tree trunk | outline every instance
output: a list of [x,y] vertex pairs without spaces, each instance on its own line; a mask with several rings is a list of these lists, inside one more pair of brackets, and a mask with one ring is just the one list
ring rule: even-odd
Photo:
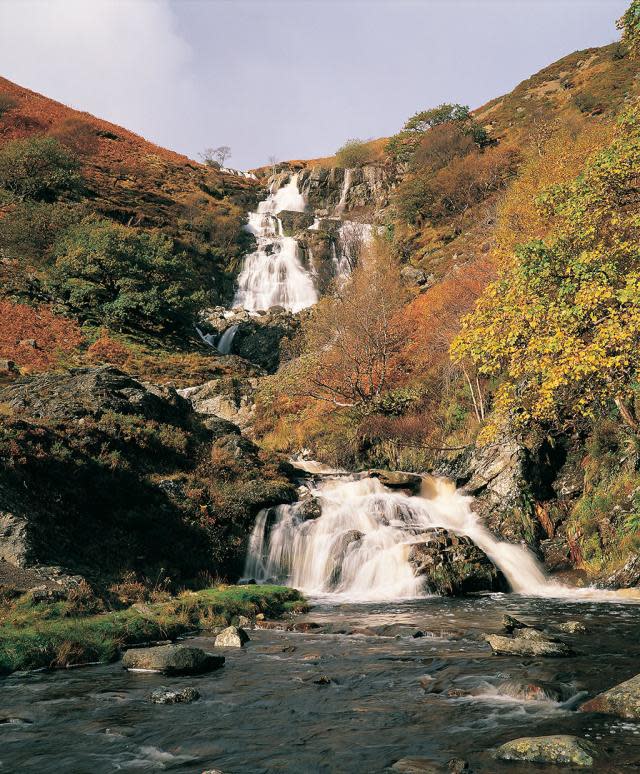
[[640,430],[640,425],[636,416],[634,406],[628,404],[620,397],[615,397],[615,404],[618,409],[623,420],[632,431],[637,435]]

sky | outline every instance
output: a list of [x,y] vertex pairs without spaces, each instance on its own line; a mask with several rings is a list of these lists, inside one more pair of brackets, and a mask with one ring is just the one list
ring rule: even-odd
[[397,131],[411,114],[446,101],[475,107],[508,91],[535,72],[573,50],[610,43],[620,36],[615,26],[630,0],[0,0],[0,75],[47,96],[130,129],[156,143],[196,158],[205,148],[228,144],[233,152],[227,164],[241,170],[265,164],[272,155],[281,160],[331,155],[347,139],[387,136]]

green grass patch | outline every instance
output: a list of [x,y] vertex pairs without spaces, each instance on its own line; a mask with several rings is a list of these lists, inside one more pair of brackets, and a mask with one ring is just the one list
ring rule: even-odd
[[66,602],[32,604],[28,594],[0,613],[0,674],[45,667],[64,667],[93,662],[105,662],[115,660],[123,646],[163,639],[172,639],[189,631],[207,629],[236,622],[239,615],[251,617],[261,613],[270,618],[306,609],[304,599],[296,590],[279,586],[218,586],[195,592],[185,592],[166,602],[136,605],[125,610],[82,616],[70,613]]

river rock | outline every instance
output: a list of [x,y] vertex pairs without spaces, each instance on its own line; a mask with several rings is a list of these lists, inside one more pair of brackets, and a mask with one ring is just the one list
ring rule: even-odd
[[500,655],[512,655],[528,657],[565,657],[573,655],[571,648],[561,641],[551,638],[536,630],[531,629],[519,630],[527,633],[526,635],[511,637],[499,635],[486,635],[486,640],[495,654]]
[[248,635],[242,628],[234,626],[229,626],[217,635],[215,639],[215,647],[243,647],[246,642],[251,641]]
[[443,774],[445,770],[442,765],[435,763],[431,760],[419,757],[407,757],[399,760],[392,765],[389,770],[393,772],[398,772],[402,774]]
[[526,682],[519,682],[512,680],[506,680],[497,685],[496,691],[499,696],[507,696],[525,701],[529,701],[554,702],[558,703],[568,698],[568,691],[564,690],[562,685],[541,681],[534,680]]
[[537,737],[526,737],[515,739],[500,746],[494,753],[495,758],[508,761],[521,761],[533,763],[568,764],[581,767],[591,767],[596,751],[592,744],[581,738],[569,735],[552,735]]
[[130,671],[142,671],[159,672],[169,675],[198,674],[214,670],[223,666],[225,661],[224,657],[211,654],[199,648],[174,645],[165,645],[148,648],[130,649],[125,652],[122,661],[123,666]]
[[524,623],[508,614],[504,614],[502,620],[502,624],[505,631],[510,634],[515,630],[520,629],[529,628],[529,624]]
[[596,712],[614,715],[624,718],[636,720],[640,720],[640,673],[626,681],[596,696],[588,701],[579,708],[581,712]]
[[190,703],[200,698],[200,694],[195,688],[189,687],[173,690],[162,687],[152,692],[150,696],[151,703],[163,704]]
[[578,621],[567,621],[562,623],[558,624],[556,628],[560,631],[571,634],[581,633],[585,633],[588,631],[586,626],[582,622]]
[[379,479],[384,486],[394,489],[407,489],[416,494],[420,491],[423,481],[422,477],[416,474],[399,471],[389,471],[378,469],[373,469],[368,471],[368,475]]
[[504,591],[509,589],[502,574],[486,555],[468,537],[458,536],[440,528],[433,528],[424,533],[427,538],[425,542],[415,543],[410,547],[408,559],[417,575],[424,577],[426,587],[430,592],[449,596],[457,596],[480,591]]

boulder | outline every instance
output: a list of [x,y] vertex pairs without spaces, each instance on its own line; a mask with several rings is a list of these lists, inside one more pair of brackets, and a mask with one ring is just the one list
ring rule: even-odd
[[426,588],[433,593],[451,596],[458,596],[479,591],[507,591],[508,587],[503,575],[482,550],[477,547],[468,537],[458,536],[440,528],[433,528],[424,533],[426,540],[412,545],[409,550],[408,559],[416,574],[424,578]]
[[508,614],[504,614],[502,620],[502,624],[505,631],[510,634],[515,630],[520,629],[529,628],[529,625],[524,623],[513,617]]
[[418,757],[407,757],[399,760],[392,765],[389,770],[393,772],[398,772],[401,774],[442,774],[445,770],[442,765],[426,758]]
[[597,712],[634,720],[640,720],[640,673],[626,681],[596,696],[588,701],[579,708],[581,712]]
[[533,629],[517,630],[516,634],[522,633],[521,636],[510,637],[498,635],[486,635],[486,640],[495,654],[500,655],[511,655],[527,657],[565,657],[573,655],[571,648],[566,644]]
[[200,698],[200,694],[195,688],[189,687],[173,690],[162,687],[152,692],[150,696],[151,703],[165,704],[190,703]]
[[321,502],[317,497],[312,496],[304,499],[294,505],[294,511],[296,518],[302,521],[312,520],[321,516],[322,511]]
[[242,628],[234,626],[229,626],[217,635],[215,639],[215,647],[243,647],[246,642],[250,641],[250,639],[246,632]]
[[416,474],[400,471],[390,471],[378,469],[373,469],[368,471],[368,475],[379,479],[384,486],[394,489],[407,489],[416,494],[419,493],[422,486],[422,477]]
[[551,735],[538,737],[526,737],[515,739],[500,746],[494,753],[494,757],[500,760],[528,762],[532,763],[569,764],[580,767],[592,767],[596,751],[592,744],[581,738],[569,735]]
[[134,649],[130,649],[125,652],[122,661],[122,666],[130,671],[160,672],[169,675],[198,674],[214,670],[223,666],[225,661],[224,657],[211,654],[199,648],[173,645],[164,645],[155,647]]
[[329,583],[332,587],[336,587],[340,581],[342,570],[342,566],[351,545],[360,541],[363,537],[363,533],[357,530],[349,530],[342,533],[335,538],[332,546],[331,553],[333,561],[329,579]]
[[430,274],[421,269],[408,265],[406,265],[401,268],[400,274],[403,281],[408,285],[413,285],[421,287],[430,287],[435,281],[434,275]]
[[544,681],[533,680],[525,682],[520,682],[513,680],[506,680],[496,685],[496,691],[499,696],[507,696],[524,701],[561,702],[569,698],[570,691],[560,684],[556,684]]

